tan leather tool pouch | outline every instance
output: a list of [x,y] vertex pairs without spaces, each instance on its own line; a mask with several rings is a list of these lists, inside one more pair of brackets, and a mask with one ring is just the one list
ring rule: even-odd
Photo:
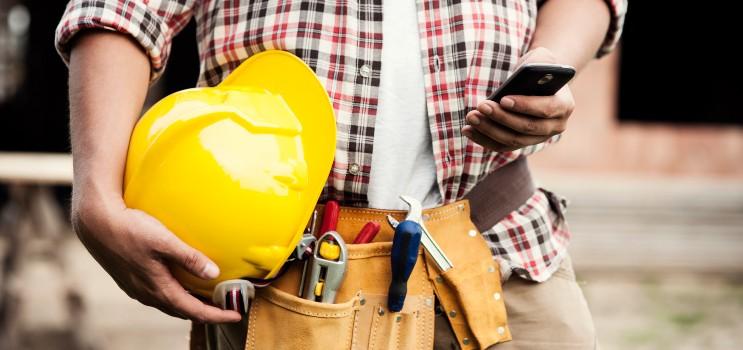
[[408,282],[408,292],[403,311],[394,313],[387,309],[387,290],[390,279],[390,242],[357,245],[347,244],[349,257],[347,273],[342,287],[338,293],[335,304],[319,303],[297,297],[300,268],[293,268],[270,287],[259,289],[250,310],[246,349],[431,349],[433,343],[434,298],[421,255]]
[[469,218],[469,206],[467,201],[460,201],[449,205],[424,211],[425,225],[453,263],[455,267],[442,274],[431,259],[424,255],[422,247],[415,267],[408,281],[408,291],[403,309],[400,313],[387,310],[387,292],[391,277],[390,254],[393,231],[386,223],[385,215],[390,214],[399,220],[404,220],[405,212],[347,208],[341,209],[338,231],[346,242],[351,242],[356,234],[367,221],[382,222],[382,230],[372,244],[347,244],[348,259],[346,275],[334,304],[320,303],[297,297],[302,264],[295,264],[278,280],[269,287],[258,289],[250,310],[246,349],[429,349],[433,348],[435,305],[434,292],[449,320],[462,349],[484,348],[499,342],[510,340],[510,334],[506,325],[506,313],[502,295],[499,266],[492,258],[489,248]]
[[465,200],[438,209],[427,214],[426,227],[453,263],[453,268],[443,273],[435,265],[431,258],[426,258],[427,271],[435,289],[435,293],[462,349],[483,349],[500,342],[509,341],[511,337],[507,324],[506,311],[502,291],[500,268],[498,263],[494,261],[486,242],[470,219],[469,203]]

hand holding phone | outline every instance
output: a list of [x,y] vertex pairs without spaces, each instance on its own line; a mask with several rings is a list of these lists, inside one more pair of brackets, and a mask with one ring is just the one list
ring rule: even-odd
[[488,99],[495,102],[499,102],[504,97],[510,95],[543,96],[550,96],[555,94],[567,83],[573,78],[576,72],[574,67],[566,65],[543,63],[528,63],[520,66]]
[[574,107],[574,101],[569,88],[562,88],[575,76],[575,69],[569,66],[549,63],[534,63],[541,59],[552,58],[551,54],[542,55],[546,49],[537,49],[543,52],[536,52],[511,75],[498,89],[466,116],[467,125],[461,130],[464,135],[482,146],[500,152],[510,151],[541,143],[564,131],[569,117]]

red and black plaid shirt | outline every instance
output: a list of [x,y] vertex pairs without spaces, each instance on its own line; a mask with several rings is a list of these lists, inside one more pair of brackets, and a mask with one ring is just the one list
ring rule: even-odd
[[[199,85],[216,85],[243,61],[254,53],[269,49],[287,50],[300,57],[313,69],[328,91],[336,113],[338,136],[334,165],[323,196],[337,199],[348,205],[365,206],[374,141],[374,125],[379,93],[382,44],[382,0],[317,1],[265,0],[71,0],[57,30],[56,46],[64,58],[68,58],[68,42],[79,31],[88,28],[103,28],[128,34],[137,40],[149,55],[154,79],[163,71],[168,58],[172,38],[194,17],[197,24],[198,45],[201,63]],[[460,134],[466,113],[471,110],[507,77],[520,56],[528,50],[534,31],[540,0],[449,1],[431,0],[416,0],[423,61],[427,107],[439,185],[443,199],[448,203],[461,198],[489,173],[521,156],[533,154],[557,139],[511,152],[499,153],[486,150]],[[548,205],[554,195],[540,189],[518,209],[484,234],[496,258],[500,260],[507,276],[512,270],[529,280],[544,281],[555,271],[566,251],[569,234],[558,208]],[[624,0],[606,0],[612,14],[611,27],[598,54],[607,53],[619,38],[626,5]]]

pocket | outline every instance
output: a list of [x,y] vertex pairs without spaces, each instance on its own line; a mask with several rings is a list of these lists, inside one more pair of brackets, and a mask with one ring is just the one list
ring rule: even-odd
[[272,287],[266,287],[257,291],[255,299],[250,307],[246,349],[273,349],[277,350],[286,349],[311,349],[344,350],[351,349],[357,327],[357,316],[360,306],[360,299],[358,295],[345,302],[338,304],[320,303],[300,298]]
[[440,271],[428,256],[426,260],[430,278],[434,283],[436,294],[461,348],[470,348],[474,347],[485,348],[494,344],[510,340],[511,336],[507,324],[506,310],[503,297],[499,264],[493,260],[492,254],[485,240],[469,219],[469,208],[466,201],[459,211],[447,215],[459,215],[458,219],[446,219],[446,215],[431,218],[426,225],[436,241],[447,254],[455,267],[445,272]]
[[391,276],[391,265],[390,260],[391,242],[381,242],[372,244],[348,245],[349,261],[349,273],[338,295],[350,294],[351,290],[360,292],[363,301],[357,317],[358,329],[353,349],[389,350],[404,350],[431,349],[433,345],[434,307],[435,301],[433,290],[427,275],[422,255],[420,255],[408,281],[408,288],[403,309],[399,312],[390,312],[387,307],[387,293]]
[[317,303],[297,296],[298,271],[289,271],[270,287],[258,289],[249,313],[247,349],[299,349],[312,350],[353,349],[406,350],[429,349],[433,348],[434,309],[435,299],[421,254],[408,281],[408,292],[402,312],[391,313],[387,308],[387,292],[391,276],[390,251],[392,242],[379,242],[359,245],[347,244],[348,258],[346,275],[336,297],[337,304]]
[[392,350],[399,349],[404,350],[431,349],[433,345],[434,307],[434,301],[433,296],[418,296],[406,296],[405,306],[401,312],[389,312],[386,306],[386,296],[369,296],[369,307],[363,308],[360,312],[362,320],[370,314],[368,345],[364,346],[363,342],[359,343],[361,349],[378,350]]
[[[486,348],[490,345],[509,340],[511,336],[507,324],[506,312],[499,272],[500,268],[497,263],[491,259],[482,259],[465,264],[461,264],[442,274],[443,279],[437,286],[437,290],[441,303],[453,329],[461,334],[471,334],[481,347]],[[462,345],[467,345],[462,337]]]

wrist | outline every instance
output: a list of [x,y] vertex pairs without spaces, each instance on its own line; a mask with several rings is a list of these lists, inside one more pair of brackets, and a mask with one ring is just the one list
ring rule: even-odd
[[76,176],[73,185],[72,208],[73,214],[83,212],[112,212],[118,210],[122,210],[127,207],[124,202],[123,195],[121,188],[103,183],[92,179],[84,178],[80,178]]

